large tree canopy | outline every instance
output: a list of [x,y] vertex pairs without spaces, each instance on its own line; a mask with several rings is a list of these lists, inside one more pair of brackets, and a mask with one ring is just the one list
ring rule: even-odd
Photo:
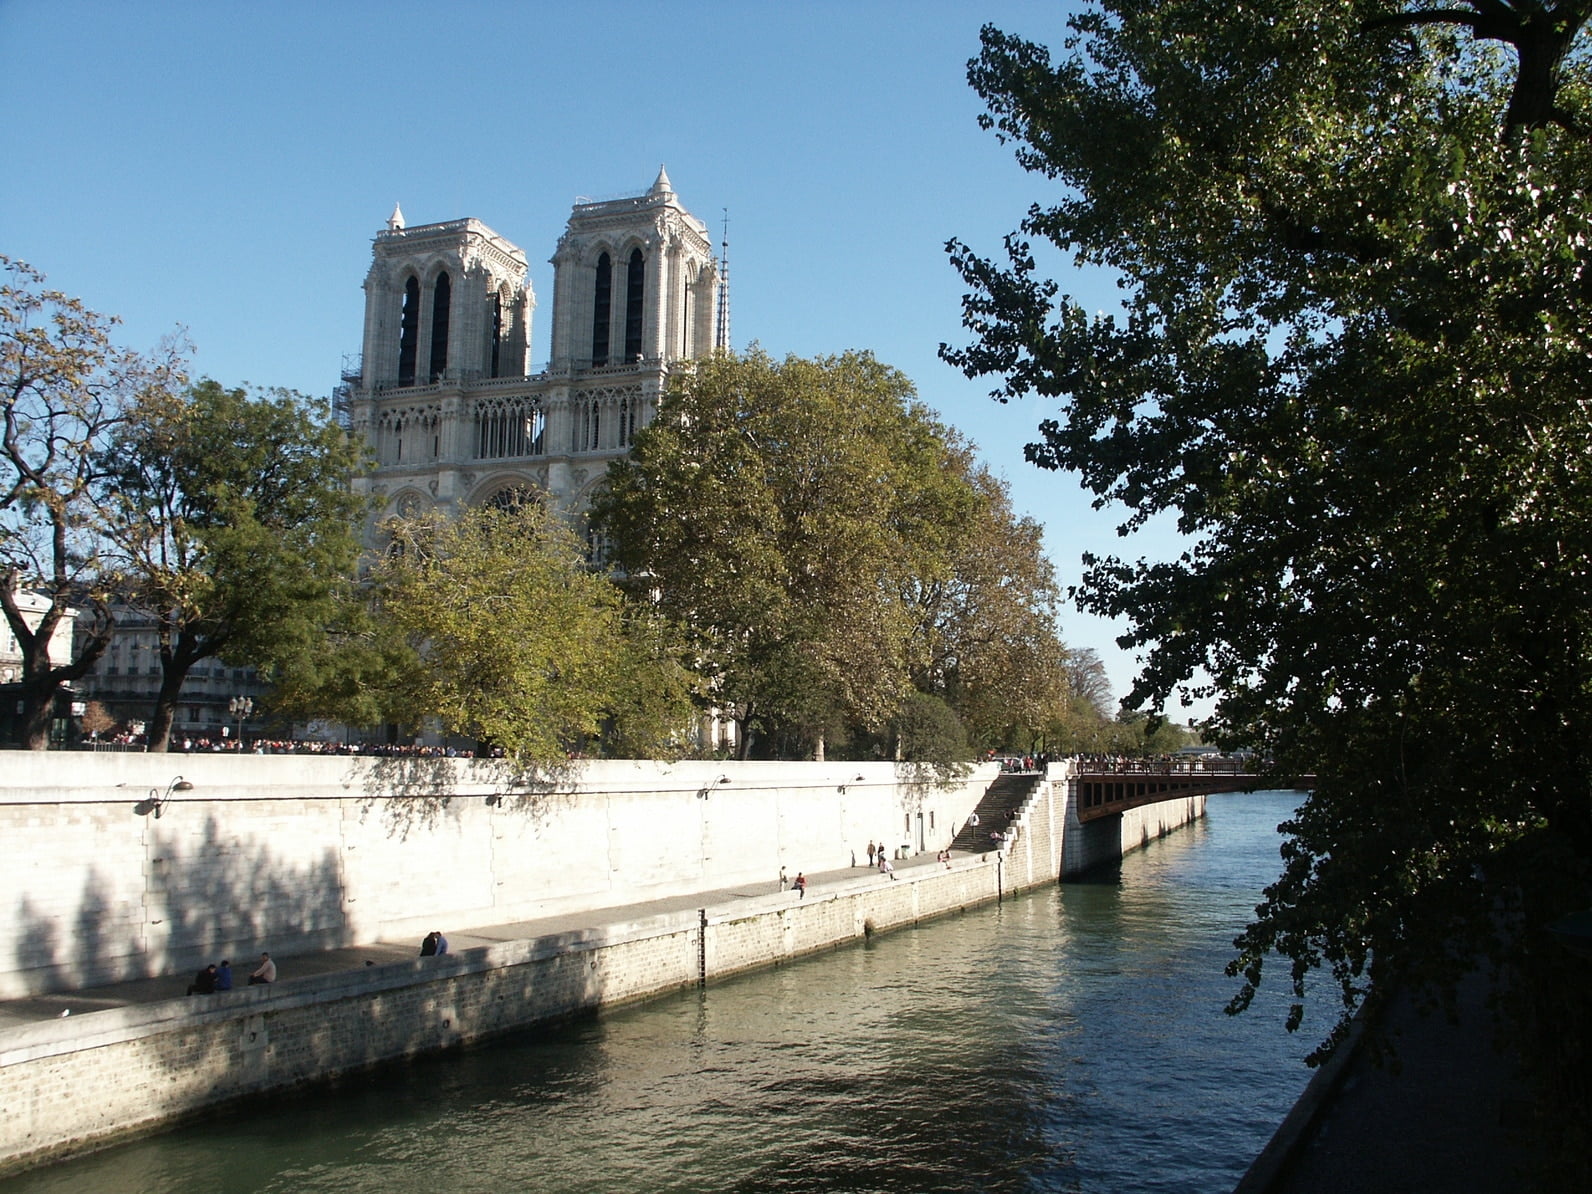
[[[654,423],[639,435],[630,459],[615,464],[593,514],[630,584],[692,633],[695,659],[707,680],[706,700],[739,721],[742,746],[787,755],[817,751],[845,736],[858,745],[957,742],[913,692],[933,695],[963,717],[1021,689],[1031,677],[1016,666],[1061,654],[1048,620],[1053,586],[1030,525],[1015,521],[997,482],[973,468],[969,453],[917,403],[910,381],[865,353],[778,362],[755,350],[744,357],[720,356],[675,379]],[[1000,722],[987,712],[973,721]]]
[[[1291,826],[1284,873],[1239,944],[1244,1004],[1273,948],[1288,957],[1301,999],[1312,968],[1328,967],[1349,1010],[1389,979],[1449,978],[1485,942],[1523,965],[1572,965],[1541,936],[1543,923],[1587,902],[1592,839],[1592,440],[1591,179],[1585,25],[1592,3],[1485,0],[1446,5],[1369,0],[1167,0],[1161,4],[1098,3],[1072,21],[1065,55],[990,28],[969,77],[989,107],[985,121],[1058,190],[1031,210],[997,262],[953,241],[973,342],[943,352],[970,375],[997,375],[1000,399],[1029,394],[1058,403],[1028,453],[1039,466],[1073,472],[1101,504],[1120,504],[1128,531],[1170,512],[1190,544],[1175,560],[1088,559],[1083,605],[1128,620],[1127,644],[1147,652],[1132,699],[1152,705],[1205,685],[1219,698],[1213,728],[1230,743],[1261,747],[1284,768],[1318,771],[1320,785]],[[1092,316],[1038,273],[1033,240],[1121,275],[1124,310]]]
[[386,529],[393,547],[371,574],[377,641],[398,635],[408,652],[387,650],[383,680],[390,694],[382,714],[416,729],[432,718],[448,733],[467,735],[525,763],[556,763],[576,751],[603,750],[638,758],[680,751],[691,720],[690,678],[679,662],[673,636],[648,607],[627,607],[615,585],[586,566],[584,545],[560,516],[535,502],[513,509],[477,508],[451,520],[394,521]]
[[193,664],[209,656],[270,671],[286,659],[322,652],[324,634],[353,575],[366,500],[354,493],[349,482],[361,463],[361,452],[321,403],[283,390],[256,395],[206,379],[179,396],[163,395],[139,404],[106,447],[99,505],[109,513],[104,529],[123,574],[118,596],[155,625],[163,676],[147,732],[151,751],[164,751],[183,684]]

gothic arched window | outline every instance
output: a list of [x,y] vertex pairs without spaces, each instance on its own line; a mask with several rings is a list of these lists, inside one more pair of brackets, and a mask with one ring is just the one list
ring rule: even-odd
[[489,376],[495,378],[500,376],[500,352],[503,336],[503,297],[500,290],[490,296],[488,303],[488,313],[490,330],[490,367]]
[[574,451],[585,451],[594,450],[600,447],[601,414],[599,402],[596,398],[581,396],[574,405],[574,434],[572,447]]
[[523,486],[509,486],[494,493],[484,505],[508,513],[514,513],[539,501],[536,489]]
[[447,273],[441,273],[434,284],[429,379],[434,382],[440,379],[447,369],[449,324],[451,302],[451,284]]
[[417,278],[411,274],[405,284],[400,327],[400,345],[398,369],[398,384],[402,386],[413,385],[416,377],[420,296],[420,285]]
[[621,397],[618,403],[617,415],[618,429],[618,447],[629,447],[633,445],[636,420],[636,403],[631,397]]
[[591,363],[593,367],[606,365],[608,360],[610,335],[610,323],[612,296],[612,264],[608,252],[603,252],[598,259],[595,276]]
[[641,359],[645,271],[643,256],[639,248],[632,251],[628,262],[627,283],[624,361],[629,362]]
[[540,455],[544,452],[545,414],[536,399],[513,398],[483,400],[476,408],[476,459],[508,458]]

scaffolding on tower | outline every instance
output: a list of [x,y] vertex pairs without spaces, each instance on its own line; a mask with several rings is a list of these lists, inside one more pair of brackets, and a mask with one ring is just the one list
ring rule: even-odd
[[726,207],[724,210],[721,252],[718,263],[719,271],[719,283],[714,344],[715,349],[728,352],[730,347],[729,269],[728,264],[728,216]]

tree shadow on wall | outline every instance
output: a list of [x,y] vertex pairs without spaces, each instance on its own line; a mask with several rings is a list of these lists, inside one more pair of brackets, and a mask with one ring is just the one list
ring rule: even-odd
[[902,795],[902,808],[914,804],[934,791],[954,789],[964,783],[974,773],[975,765],[969,762],[896,761],[894,769],[897,786]]
[[379,758],[363,770],[361,820],[378,812],[389,836],[405,841],[412,832],[434,830],[457,800],[482,800],[487,807],[528,819],[538,826],[555,810],[573,803],[584,763],[578,760],[538,763],[509,759],[466,759],[400,756]]
[[240,985],[248,968],[242,964],[264,950],[275,952],[310,951],[341,943],[345,935],[339,860],[335,847],[327,846],[316,860],[305,866],[278,857],[266,841],[223,834],[212,816],[198,828],[150,825],[151,839],[140,902],[130,902],[131,887],[119,888],[91,867],[74,907],[51,909],[25,893],[17,908],[18,937],[12,956],[28,991],[43,994],[128,980],[180,975],[226,956],[236,962]]

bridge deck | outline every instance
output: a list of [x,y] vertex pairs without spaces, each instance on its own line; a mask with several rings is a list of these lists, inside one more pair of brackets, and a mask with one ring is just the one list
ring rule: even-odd
[[1080,771],[1074,775],[1079,821],[1087,822],[1147,804],[1184,797],[1229,792],[1244,792],[1284,787],[1302,790],[1315,787],[1315,775],[1281,779],[1276,776],[1247,771],[1183,770],[1168,767],[1160,770],[1116,770]]

